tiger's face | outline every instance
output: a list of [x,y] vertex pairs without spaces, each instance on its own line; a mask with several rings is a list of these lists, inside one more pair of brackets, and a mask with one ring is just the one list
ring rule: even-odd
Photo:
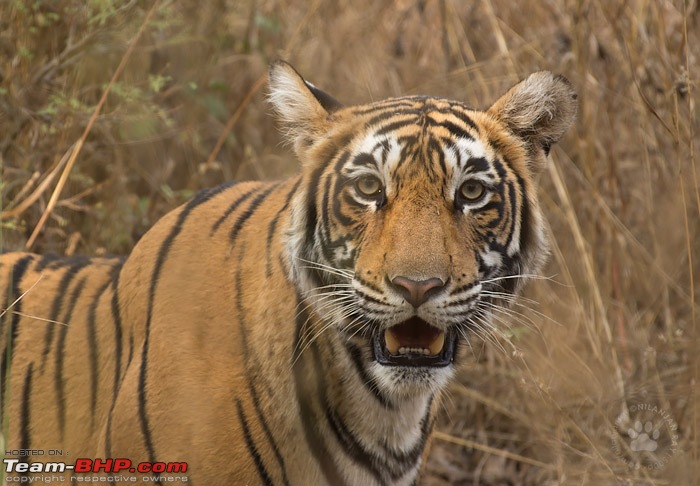
[[[515,87],[486,112],[471,110],[461,103],[430,97],[405,97],[346,109],[286,68],[284,72],[272,77],[274,103],[296,130],[296,149],[304,165],[307,187],[317,189],[294,200],[293,222],[288,241],[292,277],[322,319],[322,332],[338,332],[343,341],[356,348],[371,379],[385,394],[400,395],[435,392],[450,379],[459,346],[468,340],[472,331],[489,332],[493,312],[510,301],[524,279],[538,271],[546,252],[542,218],[535,194],[535,181],[550,148],[572,121],[575,111],[574,94],[566,82],[547,73]],[[283,88],[288,89],[296,81],[296,105],[282,104]],[[314,109],[301,117],[301,100]],[[280,87],[274,78],[284,77],[288,84]]]

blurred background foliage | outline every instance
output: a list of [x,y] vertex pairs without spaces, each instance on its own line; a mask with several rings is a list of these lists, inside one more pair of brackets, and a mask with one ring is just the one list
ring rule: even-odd
[[[309,80],[349,105],[404,94],[434,94],[462,100],[476,107],[486,107],[509,86],[536,69],[548,69],[567,75],[580,94],[579,122],[556,149],[539,191],[555,242],[547,280],[534,282],[521,304],[495,320],[504,331],[497,344],[474,343],[456,385],[450,389],[424,480],[428,484],[700,484],[698,379],[700,374],[698,311],[700,211],[697,158],[700,10],[696,0],[472,0],[311,0],[189,0],[152,2],[132,0],[5,0],[0,3],[0,246],[7,250],[22,249],[39,222],[67,162],[121,61],[126,66],[114,83],[31,250],[67,254],[126,254],[156,220],[200,189],[233,179],[278,179],[297,172],[299,165],[281,139],[264,97],[267,64],[278,57],[290,61]],[[636,401],[656,403],[678,423],[679,447],[660,468],[631,467],[611,447],[610,431],[622,408]]]

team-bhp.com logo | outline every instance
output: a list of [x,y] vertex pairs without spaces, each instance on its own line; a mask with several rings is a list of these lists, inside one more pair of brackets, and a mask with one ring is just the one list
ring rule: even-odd
[[653,403],[633,403],[624,409],[618,416],[614,423],[614,429],[611,433],[612,447],[617,457],[634,469],[644,468],[657,470],[663,468],[678,449],[678,427],[672,416],[664,409]]
[[11,482],[30,483],[39,481],[44,482],[67,482],[65,476],[44,476],[40,479],[29,476],[31,474],[52,474],[72,473],[69,479],[70,482],[94,482],[92,474],[99,473],[113,476],[112,480],[136,482],[137,478],[135,476],[116,479],[122,475],[137,474],[142,474],[141,482],[160,482],[159,474],[181,474],[184,476],[176,478],[183,482],[187,482],[187,476],[183,475],[187,472],[188,464],[185,462],[146,462],[134,463],[127,458],[101,459],[78,458],[72,465],[62,461],[54,462],[25,462],[20,459],[6,458],[3,461],[5,465],[6,481]]

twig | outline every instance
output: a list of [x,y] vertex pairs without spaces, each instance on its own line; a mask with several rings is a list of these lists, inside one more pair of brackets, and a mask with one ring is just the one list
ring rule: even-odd
[[34,288],[44,276],[41,273],[34,283],[24,292],[11,303],[7,308],[3,309],[0,313],[0,320],[8,312],[16,312],[11,310],[20,300],[24,298],[25,295],[34,289]]
[[32,188],[37,181],[41,176],[41,171],[35,171],[31,176],[25,183],[18,193],[8,205],[9,209],[15,206],[16,202],[22,200],[25,196]]
[[36,202],[47,189],[50,184],[69,158],[75,146],[71,146],[64,154],[59,162],[44,179],[31,194],[15,207],[7,210],[0,213],[0,220],[8,219],[18,216]]
[[65,326],[67,327],[69,324],[62,322],[46,318],[44,318],[32,315],[17,311],[13,311],[13,310],[9,308],[5,309],[1,308],[0,309],[3,315],[8,312],[15,315],[26,318],[37,320],[43,322]]

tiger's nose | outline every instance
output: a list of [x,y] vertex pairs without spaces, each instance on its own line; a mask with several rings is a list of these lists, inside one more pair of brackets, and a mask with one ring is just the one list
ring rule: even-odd
[[431,278],[426,280],[416,281],[403,276],[396,276],[391,281],[392,287],[400,294],[404,297],[406,301],[416,308],[436,294],[445,287],[445,282],[439,278]]

